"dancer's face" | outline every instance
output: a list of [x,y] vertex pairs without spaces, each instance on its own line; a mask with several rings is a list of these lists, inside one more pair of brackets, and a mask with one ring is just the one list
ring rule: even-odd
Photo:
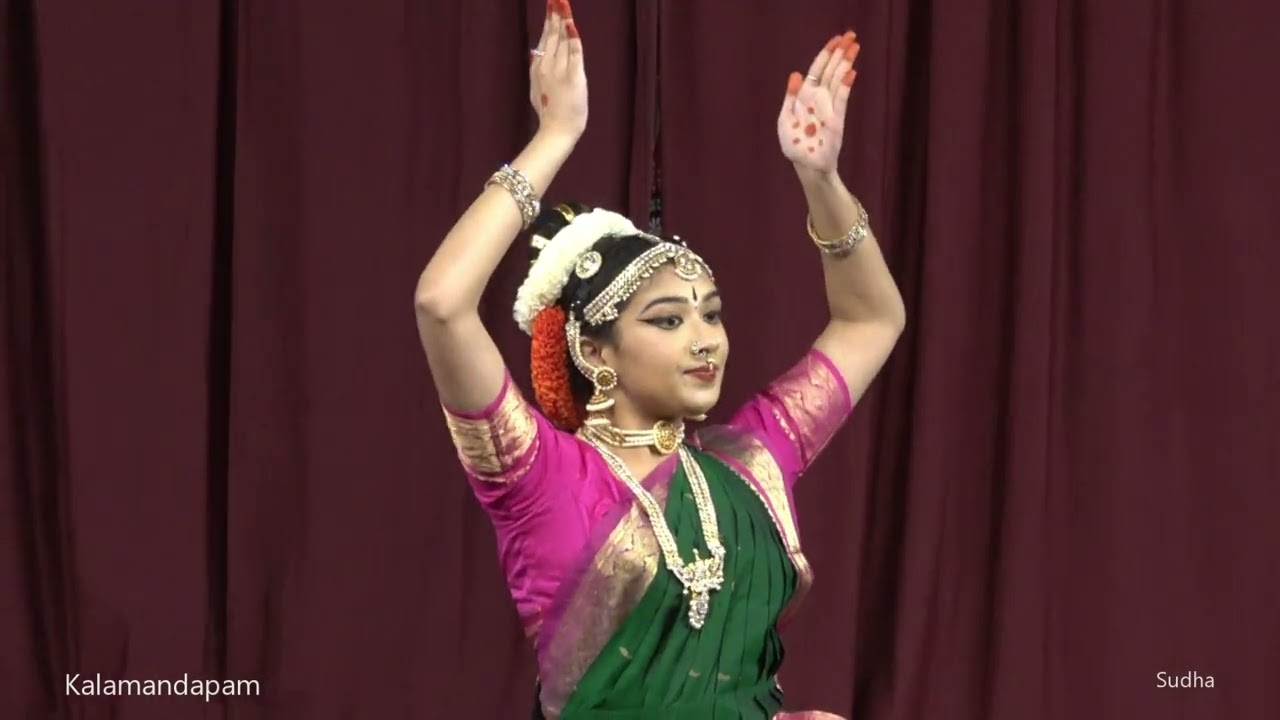
[[[704,274],[692,281],[680,278],[671,265],[664,265],[636,291],[619,314],[610,343],[591,343],[583,348],[594,364],[612,368],[618,373],[619,385],[612,393],[620,407],[642,423],[663,419],[674,420],[707,413],[719,399],[729,344],[722,317],[723,301],[712,281]],[[694,353],[695,344],[705,352]],[[714,366],[709,366],[708,358],[714,359]]]

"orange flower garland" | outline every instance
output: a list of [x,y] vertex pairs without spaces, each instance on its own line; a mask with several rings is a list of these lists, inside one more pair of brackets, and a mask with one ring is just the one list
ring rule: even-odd
[[532,381],[536,401],[550,421],[562,430],[575,431],[581,426],[584,419],[582,409],[578,407],[574,400],[569,377],[567,338],[565,334],[566,313],[559,305],[552,305],[538,312],[531,325],[532,334],[531,361]]

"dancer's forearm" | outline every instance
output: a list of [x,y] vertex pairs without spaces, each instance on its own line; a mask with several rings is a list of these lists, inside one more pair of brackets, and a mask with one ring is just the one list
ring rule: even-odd
[[[486,187],[452,228],[420,276],[415,295],[415,304],[419,312],[436,321],[447,321],[477,311],[482,294],[493,273],[522,229],[522,217],[518,206],[506,189],[496,185]],[[539,197],[543,196],[575,145],[577,139],[569,135],[545,133],[537,134],[510,165],[526,177]]]
[[[823,264],[827,297],[832,320],[847,322],[874,322],[901,330],[906,320],[903,299],[891,274],[873,234],[868,234],[853,253],[841,258],[825,255]],[[843,236],[859,219],[858,205],[836,173],[825,174],[798,167],[798,173],[816,233],[823,239],[834,239]]]
[[[904,329],[906,314],[902,297],[873,235],[869,231],[855,249],[841,256],[823,253],[823,269],[830,316],[828,324],[813,346],[826,354],[843,377],[851,399],[856,403],[882,368]],[[833,240],[841,237],[859,222],[860,215],[857,202],[834,173],[824,174],[798,169],[816,234],[823,240]]]

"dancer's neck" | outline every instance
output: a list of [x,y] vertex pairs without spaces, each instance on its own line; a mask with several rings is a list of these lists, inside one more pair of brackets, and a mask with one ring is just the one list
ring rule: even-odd
[[[663,419],[628,411],[621,407],[617,407],[605,415],[609,422],[603,433],[586,433],[593,442],[602,446],[625,463],[639,481],[669,457],[675,454],[676,446],[683,441],[683,423],[678,420],[662,422],[666,435],[654,444],[642,446],[627,447],[608,438],[608,430],[648,434],[647,441],[655,443],[654,429]],[[665,453],[659,446],[671,442]]]

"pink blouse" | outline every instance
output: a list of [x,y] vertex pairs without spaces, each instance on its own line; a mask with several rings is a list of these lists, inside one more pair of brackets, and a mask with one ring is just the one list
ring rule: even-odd
[[[461,463],[475,494],[495,527],[502,570],[528,636],[536,636],[562,582],[580,557],[594,529],[624,501],[633,496],[592,447],[574,435],[555,428],[521,393],[507,375],[497,399],[477,413],[462,413],[445,408],[446,419]],[[731,432],[744,434],[765,447],[780,470],[788,498],[798,478],[806,471],[853,409],[847,385],[829,359],[813,348],[797,364],[745,403],[724,426],[708,426],[689,440],[695,447],[709,434]],[[674,470],[675,454],[654,470],[654,476]]]

